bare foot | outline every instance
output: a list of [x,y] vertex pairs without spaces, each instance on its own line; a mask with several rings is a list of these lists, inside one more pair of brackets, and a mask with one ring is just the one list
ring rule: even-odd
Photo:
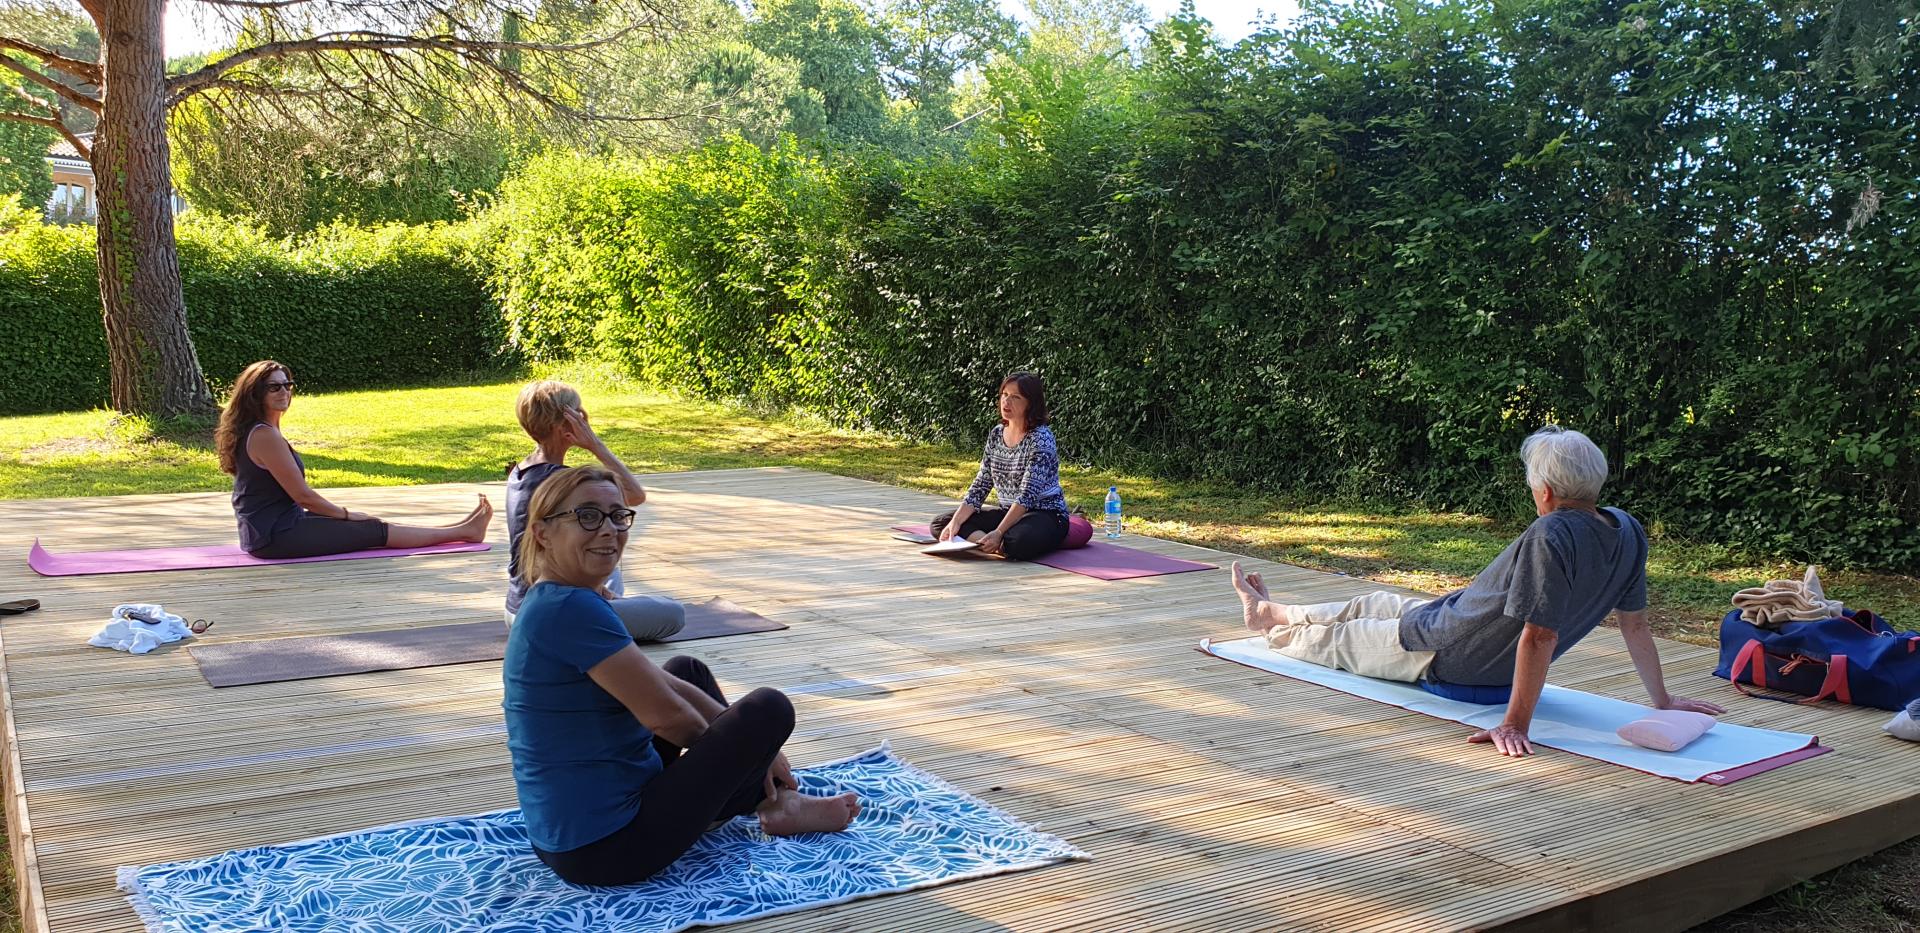
[[1247,583],[1263,600],[1272,601],[1271,595],[1260,574],[1256,572],[1245,573],[1245,579]]
[[770,835],[785,836],[811,832],[837,832],[845,829],[860,811],[860,805],[855,795],[851,792],[832,797],[814,797],[783,788],[777,798],[763,802],[757,811],[762,830]]
[[1265,595],[1262,588],[1256,586],[1257,574],[1251,580],[1237,561],[1232,564],[1232,582],[1236,592],[1242,600],[1244,625],[1250,631],[1263,634],[1276,623],[1268,620],[1270,611],[1265,608],[1272,605]]
[[457,525],[462,540],[477,542],[485,539],[493,511],[492,507],[484,495],[480,495],[478,503],[469,516]]

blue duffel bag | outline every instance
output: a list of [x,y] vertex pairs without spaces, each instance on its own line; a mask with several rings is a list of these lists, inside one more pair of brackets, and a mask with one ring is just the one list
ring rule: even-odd
[[[1715,675],[1729,680],[1746,695],[1808,704],[1827,699],[1890,710],[1901,709],[1920,695],[1920,632],[1897,632],[1868,610],[1847,610],[1840,616],[1813,621],[1784,623],[1776,628],[1763,628],[1742,620],[1738,609],[1730,612],[1721,622],[1720,659]],[[1748,691],[1742,684],[1801,696],[1797,698],[1769,696]]]

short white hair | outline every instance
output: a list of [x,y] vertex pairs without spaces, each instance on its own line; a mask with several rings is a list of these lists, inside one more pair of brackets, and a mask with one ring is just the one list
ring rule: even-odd
[[1523,441],[1520,456],[1525,465],[1527,485],[1537,490],[1547,485],[1561,499],[1596,501],[1609,473],[1605,454],[1583,433],[1548,424]]

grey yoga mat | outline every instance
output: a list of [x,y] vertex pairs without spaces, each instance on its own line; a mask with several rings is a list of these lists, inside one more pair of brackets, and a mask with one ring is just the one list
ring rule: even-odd
[[[338,635],[279,638],[196,645],[188,649],[205,679],[215,688],[502,659],[508,630],[500,619],[477,622]],[[686,604],[686,627],[663,642],[672,642],[787,629],[786,625],[774,622],[717,596],[705,601]]]

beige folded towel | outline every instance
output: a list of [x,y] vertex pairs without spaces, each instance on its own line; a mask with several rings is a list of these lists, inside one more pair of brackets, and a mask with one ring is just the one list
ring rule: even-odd
[[1809,566],[1803,580],[1773,580],[1761,586],[1740,590],[1732,598],[1732,605],[1741,610],[1741,618],[1750,623],[1762,626],[1774,626],[1793,621],[1812,621],[1841,615],[1842,605],[1840,601],[1827,599],[1814,566]]

